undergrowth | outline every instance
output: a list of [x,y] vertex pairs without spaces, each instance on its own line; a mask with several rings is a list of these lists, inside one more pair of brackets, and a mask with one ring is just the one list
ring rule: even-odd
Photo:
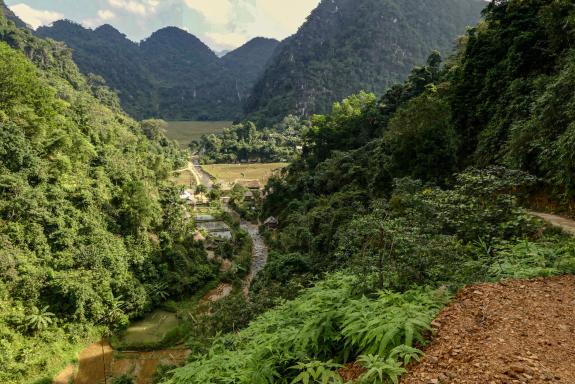
[[[335,382],[340,379],[336,372],[340,364],[357,359],[361,355],[376,356],[400,368],[409,360],[408,356],[417,355],[412,349],[396,349],[403,346],[411,347],[423,345],[431,321],[448,299],[447,291],[420,288],[400,293],[383,291],[369,297],[358,295],[354,288],[358,278],[341,272],[330,276],[312,288],[305,290],[301,296],[265,313],[241,332],[217,337],[207,354],[196,357],[195,361],[175,371],[173,376],[168,382],[172,384],[181,383],[250,383]],[[393,377],[393,370],[385,370],[387,379]]]

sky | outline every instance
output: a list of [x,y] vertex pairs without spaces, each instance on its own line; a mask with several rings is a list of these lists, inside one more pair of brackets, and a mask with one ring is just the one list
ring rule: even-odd
[[177,26],[197,36],[216,52],[236,48],[255,37],[267,37],[281,40],[295,33],[314,8],[319,4],[320,0],[6,0],[6,4],[25,22],[34,28],[43,25],[48,25],[57,20],[66,18],[91,28],[104,24],[111,24],[134,41],[140,41],[164,26]]

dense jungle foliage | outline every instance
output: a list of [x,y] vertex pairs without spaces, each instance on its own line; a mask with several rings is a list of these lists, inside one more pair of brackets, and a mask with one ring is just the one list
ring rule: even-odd
[[543,190],[566,209],[573,200],[574,147],[571,82],[575,12],[571,1],[558,0],[496,0],[484,12],[485,20],[462,37],[458,53],[442,66],[438,52],[430,55],[426,66],[414,69],[406,82],[389,89],[380,99],[369,93],[360,93],[335,104],[330,114],[313,116],[310,128],[305,132],[303,154],[279,177],[269,181],[263,216],[274,215],[279,219],[279,229],[266,233],[272,250],[268,264],[256,281],[250,302],[242,303],[242,332],[215,337],[211,349],[192,358],[187,366],[165,374],[165,383],[341,383],[338,371],[345,363],[358,362],[366,369],[359,383],[396,383],[410,361],[418,358],[429,323],[450,292],[474,282],[575,273],[575,241],[558,230],[547,228],[523,209],[531,192]]
[[296,34],[281,43],[260,80],[256,84],[246,107],[247,116],[261,125],[271,125],[290,113],[300,117],[320,113],[327,113],[333,103],[361,90],[380,93],[397,82],[404,80],[414,66],[423,64],[430,51],[452,52],[456,35],[464,32],[466,27],[479,21],[481,12],[486,3],[481,0],[445,0],[433,1],[407,0],[323,0]]
[[303,144],[302,136],[308,127],[307,123],[294,116],[289,115],[271,128],[257,129],[253,123],[249,122],[240,123],[224,130],[222,134],[203,135],[200,141],[192,144],[191,149],[200,153],[203,163],[264,162],[262,163],[288,162],[294,160],[301,152]]
[[65,42],[73,51],[73,59],[84,74],[94,74],[103,78],[108,85],[119,93],[123,108],[132,116],[138,118],[162,118],[168,120],[233,120],[242,117],[242,105],[249,95],[253,85],[260,75],[279,42],[272,39],[256,38],[237,49],[220,58],[196,37],[183,30],[173,27],[164,28],[156,32],[139,44],[132,41],[108,24],[92,30],[67,20],[56,21],[52,26],[41,27],[35,32],[39,36]]
[[206,261],[205,252],[192,238],[179,198],[179,190],[167,181],[172,169],[186,162],[186,155],[161,135],[151,135],[146,123],[137,123],[124,114],[114,93],[80,74],[71,57],[69,49],[59,43],[39,39],[0,16],[0,383],[26,383],[44,376],[47,381],[79,345],[91,342],[103,332],[125,326],[130,318],[137,316],[168,298],[191,294],[211,280],[217,268]]

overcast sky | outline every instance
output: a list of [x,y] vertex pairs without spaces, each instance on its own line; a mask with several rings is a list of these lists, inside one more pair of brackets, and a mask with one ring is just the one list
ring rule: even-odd
[[106,23],[111,24],[134,41],[138,41],[149,36],[154,31],[166,26],[177,26],[194,34],[216,51],[226,50],[236,48],[254,37],[261,36],[282,39],[294,33],[321,0],[6,0],[7,5],[22,19],[34,28],[49,24],[58,19],[66,18],[80,23],[85,26],[93,28]]

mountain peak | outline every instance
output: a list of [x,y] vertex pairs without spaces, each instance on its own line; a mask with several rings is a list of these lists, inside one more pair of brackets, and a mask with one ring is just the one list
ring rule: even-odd
[[196,36],[180,28],[172,26],[169,26],[158,30],[149,37],[141,42],[141,46],[144,51],[161,49],[165,52],[170,51],[177,55],[184,55],[188,52],[192,52],[196,55],[204,56],[204,58],[210,58],[210,60],[218,60],[218,58],[214,52]]
[[111,25],[109,24],[103,24],[95,29],[94,32],[105,35],[110,36],[120,36],[124,38],[126,38],[126,36],[117,29]]
[[175,26],[167,26],[156,31],[148,38],[144,40],[163,38],[183,38],[193,40],[200,40],[196,36],[192,34],[185,30]]

